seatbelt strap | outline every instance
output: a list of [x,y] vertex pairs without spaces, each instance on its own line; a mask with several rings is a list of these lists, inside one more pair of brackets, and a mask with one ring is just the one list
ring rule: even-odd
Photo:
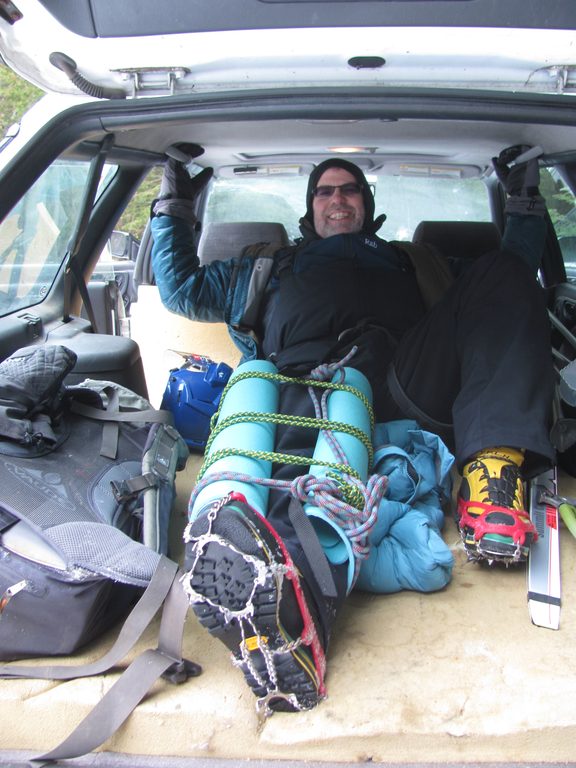
[[[80,293],[85,310],[94,333],[99,333],[99,329],[93,307],[84,277],[79,268],[78,261],[74,258],[70,258],[67,264],[66,271],[66,277],[71,274]],[[65,305],[65,319],[69,319],[69,302],[70,298],[69,281],[67,283],[64,299]]]
[[411,242],[393,241],[389,243],[407,254],[414,268],[419,289],[427,309],[435,305],[445,294],[454,281],[448,261],[436,248],[427,244],[416,244]]
[[83,274],[78,265],[77,256],[91,216],[102,172],[109,149],[114,144],[114,134],[110,134],[105,137],[100,146],[98,153],[92,160],[89,172],[88,182],[77,225],[68,249],[68,259],[65,270],[64,310],[63,315],[64,322],[68,322],[70,318],[71,283],[73,277],[81,296],[94,333],[98,332],[95,316]]

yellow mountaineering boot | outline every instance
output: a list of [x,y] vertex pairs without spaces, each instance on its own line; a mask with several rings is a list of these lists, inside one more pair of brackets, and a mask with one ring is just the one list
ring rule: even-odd
[[517,449],[504,447],[496,447],[480,451],[463,467],[463,477],[459,493],[457,512],[458,525],[465,548],[471,560],[499,561],[507,564],[524,561],[527,557],[531,542],[537,540],[537,532],[525,509],[524,498],[524,488],[520,470],[523,462],[523,452]]

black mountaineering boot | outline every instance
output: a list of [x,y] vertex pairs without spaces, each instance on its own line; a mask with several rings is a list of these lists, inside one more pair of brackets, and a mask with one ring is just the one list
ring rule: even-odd
[[203,626],[231,650],[234,664],[242,670],[248,684],[258,698],[257,707],[259,712],[307,710],[315,706],[324,695],[325,654],[311,609],[308,591],[281,538],[266,519],[247,505],[240,494],[231,494],[189,524],[185,533],[186,552],[184,586],[195,614]]

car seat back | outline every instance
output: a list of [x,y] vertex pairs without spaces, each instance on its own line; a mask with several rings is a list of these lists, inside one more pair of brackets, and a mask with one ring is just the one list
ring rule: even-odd
[[417,226],[413,235],[412,242],[434,248],[448,260],[452,272],[456,275],[469,263],[485,253],[500,249],[501,236],[497,227],[493,222],[465,221],[422,221]]
[[281,247],[289,244],[289,239],[284,225],[276,222],[210,222],[204,226],[200,239],[198,249],[198,254],[201,264],[206,264],[216,260],[226,260],[239,256],[246,246],[258,243],[277,243]]

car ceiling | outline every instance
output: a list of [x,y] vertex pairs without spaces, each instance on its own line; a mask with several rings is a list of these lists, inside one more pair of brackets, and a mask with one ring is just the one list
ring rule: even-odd
[[309,172],[311,165],[336,154],[345,154],[338,147],[362,147],[364,151],[349,155],[368,172],[395,173],[406,172],[406,163],[455,164],[462,167],[464,175],[481,175],[491,170],[490,159],[504,147],[519,143],[541,146],[551,162],[562,160],[576,150],[575,112],[565,100],[542,97],[514,99],[492,96],[474,100],[467,92],[459,100],[453,90],[448,94],[403,92],[396,97],[389,89],[378,96],[372,90],[365,96],[357,91],[340,97],[303,92],[288,98],[258,96],[239,105],[228,104],[225,97],[191,109],[182,107],[183,101],[162,100],[163,114],[149,115],[145,125],[139,119],[137,127],[130,127],[124,114],[118,125],[113,113],[101,118],[108,131],[116,134],[116,145],[161,155],[171,146],[184,142],[199,144],[206,150],[197,163],[211,166],[224,175],[234,175],[234,167],[287,163],[301,165],[303,174]]
[[528,127],[507,123],[500,124],[424,121],[407,119],[392,123],[375,120],[350,123],[298,121],[223,123],[201,123],[195,126],[159,130],[151,129],[123,134],[121,144],[157,152],[182,142],[198,143],[206,150],[198,162],[203,165],[209,164],[216,168],[275,163],[316,163],[324,157],[344,153],[333,148],[354,146],[367,147],[365,152],[349,153],[367,171],[375,171],[384,164],[400,160],[415,160],[469,165],[477,167],[480,174],[491,158],[504,147],[514,143],[541,144],[549,155],[566,149],[566,129],[537,126]]

